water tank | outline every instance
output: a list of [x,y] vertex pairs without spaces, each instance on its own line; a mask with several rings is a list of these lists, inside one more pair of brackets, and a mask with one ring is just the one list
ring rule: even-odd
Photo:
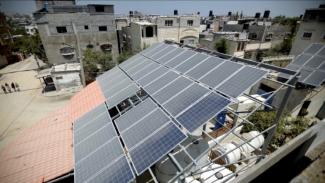
[[129,16],[132,17],[133,17],[134,14],[133,11],[129,11]]
[[209,12],[209,17],[213,17],[214,15],[213,16],[213,11],[211,9]]
[[263,19],[264,18],[269,18],[270,14],[270,10],[268,10],[264,11]]
[[[185,183],[220,183],[226,181],[226,182],[231,181],[235,179],[235,177],[230,178],[233,172],[228,169],[217,164],[212,164],[208,166],[201,169],[203,170],[200,171],[204,172],[199,177],[189,177],[185,178]],[[207,171],[205,172],[203,171]]]
[[229,11],[228,14],[228,16],[231,16],[232,14],[233,13]]
[[246,139],[250,139],[254,137],[256,137],[250,141],[249,140],[250,146],[249,144],[245,144],[242,146],[240,148],[242,152],[249,153],[253,152],[255,149],[255,148],[257,149],[261,147],[264,143],[264,136],[262,135],[257,131],[250,131],[252,132],[242,134],[242,137]]
[[224,122],[225,124],[226,115],[226,111],[223,111],[219,113],[216,117],[216,121],[214,129],[215,130],[220,128],[223,127]]
[[178,10],[174,10],[174,15],[178,15]]
[[[155,171],[156,177],[159,182],[167,182],[177,174],[178,170],[170,159],[166,157],[162,159],[155,164]],[[197,157],[205,152],[209,147],[208,143],[203,139],[200,139],[197,137],[190,136],[189,138],[185,140],[182,144],[184,146],[193,142],[193,141],[196,143],[194,143],[187,148],[187,150],[191,155],[193,158],[197,158]],[[175,158],[182,167],[184,167],[191,163],[192,161],[187,155],[185,152],[181,151],[181,149],[177,149],[179,150],[175,150],[176,154],[174,156]],[[199,164],[205,164],[209,162],[207,154],[201,158],[197,160]],[[195,166],[192,170],[193,172],[194,168],[199,168]]]
[[256,12],[255,17],[256,18],[260,18],[261,14],[260,12]]

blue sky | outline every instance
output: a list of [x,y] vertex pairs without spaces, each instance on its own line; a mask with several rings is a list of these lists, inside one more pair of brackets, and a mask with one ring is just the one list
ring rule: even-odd
[[[200,11],[202,15],[208,15],[209,10],[213,10],[215,14],[225,14],[229,11],[243,11],[244,15],[253,15],[257,12],[263,12],[268,9],[271,10],[271,16],[283,15],[290,16],[298,16],[304,13],[305,9],[310,8],[317,8],[324,1],[302,0],[295,1],[293,0],[285,1],[277,0],[269,1],[265,0],[253,1],[246,0],[228,1],[224,0],[208,1],[197,0],[189,1],[174,1],[168,0],[162,1],[156,0],[152,1],[146,0],[147,1],[125,0],[116,1],[102,0],[91,1],[83,0],[77,0],[78,4],[115,4],[115,13],[120,14],[125,14],[129,12],[129,10],[137,10],[149,14],[156,14],[167,15],[172,14],[174,9],[178,9],[179,13],[192,13]],[[7,13],[15,13],[15,12],[31,14],[35,9],[35,0],[0,0],[0,11]]]

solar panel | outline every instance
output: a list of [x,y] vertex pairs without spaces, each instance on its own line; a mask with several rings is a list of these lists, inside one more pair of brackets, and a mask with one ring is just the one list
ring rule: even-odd
[[148,57],[151,57],[158,52],[166,48],[167,47],[169,46],[166,44],[162,44],[161,46],[157,46],[157,47],[153,49],[148,52],[142,54]]
[[313,56],[311,55],[302,54],[302,55],[297,56],[292,63],[298,65],[303,65]]
[[109,116],[108,112],[104,112],[97,116],[93,116],[93,119],[88,124],[81,128],[77,130],[74,130],[74,143],[76,144],[83,140],[93,133],[101,128],[110,122],[111,120]]
[[123,70],[129,75],[133,75],[143,68],[147,65],[151,63],[152,63],[149,59],[145,58],[146,59],[141,60],[138,64],[131,68],[127,70]]
[[134,125],[126,130],[122,133],[122,138],[126,146],[130,149],[134,146],[139,143],[144,139],[149,136],[153,133],[158,133],[154,131],[156,131],[170,120],[166,115],[161,109],[156,108],[153,112],[148,114],[149,115],[144,114],[142,115],[147,115],[146,116]]
[[301,82],[302,82],[314,71],[312,69],[308,68],[304,68],[300,70],[300,73],[298,81]]
[[149,47],[145,49],[141,52],[139,53],[144,54],[149,52],[157,47],[161,46],[165,43],[155,43],[153,44]]
[[177,78],[179,75],[172,71],[170,71],[168,72],[158,79],[149,84],[144,87],[145,90],[150,94],[152,94],[166,85]]
[[126,99],[134,95],[139,89],[136,84],[132,84],[127,87],[121,90],[117,93],[106,100],[106,103],[109,107],[110,109],[113,105],[114,106]]
[[200,98],[209,91],[209,90],[197,84],[194,84],[185,90],[180,93],[179,93],[169,100],[167,103],[163,104],[163,105],[166,109],[169,112],[174,116],[175,116],[190,105],[192,104]]
[[188,72],[187,75],[188,75],[196,80],[197,80],[205,74],[216,67],[223,62],[223,60],[215,57],[210,57]]
[[320,49],[322,50],[318,52],[318,55],[321,56],[325,57],[325,46],[322,47],[324,48]]
[[127,87],[133,83],[128,77],[127,79],[121,80],[118,82],[118,81],[115,83],[109,86],[105,87],[106,89],[107,90],[103,90],[103,93],[106,98],[112,97],[114,95],[119,92],[123,89]]
[[142,86],[145,86],[151,82],[153,80],[168,72],[168,69],[166,67],[162,66],[160,67],[156,70],[155,70],[152,72],[148,74],[139,80],[138,79],[138,83]]
[[183,52],[179,55],[175,57],[166,63],[164,64],[169,67],[174,67],[176,66],[187,59],[196,54],[195,52],[186,50],[187,51]]
[[182,73],[184,73],[192,68],[203,61],[204,59],[208,58],[208,56],[204,54],[199,53],[195,55],[181,64],[176,67],[175,69]]
[[170,52],[176,48],[173,46],[168,46],[167,48],[156,54],[151,57],[153,60],[156,60],[160,58]]
[[111,164],[124,154],[120,143],[118,139],[118,137],[115,137],[98,148],[79,162],[75,163],[75,173],[74,177],[76,182],[85,182],[89,178],[102,170],[106,167]]
[[140,70],[133,75],[130,76],[135,80],[137,80],[141,78],[146,74],[152,71],[160,66],[160,65],[154,62],[152,62],[150,63]]
[[178,55],[184,51],[185,51],[184,49],[180,48],[176,48],[176,49],[166,55],[165,56],[158,59],[157,58],[157,62],[158,62],[162,64],[166,63],[167,62]]
[[192,83],[191,81],[183,77],[179,77],[179,78],[167,85],[163,88],[154,94],[153,95],[152,97],[160,103],[163,103],[173,96],[175,95],[182,90],[188,86]]
[[189,132],[193,132],[194,131],[225,108],[230,102],[229,100],[217,94],[213,93],[211,93],[190,108],[188,110],[181,114],[176,118]]
[[87,181],[87,182],[92,183],[97,183],[112,182],[116,183],[120,182],[123,183],[127,183],[134,179],[135,177],[127,160],[125,156],[124,156],[122,157],[121,157],[115,162],[109,166],[105,167],[104,169],[94,176],[90,177]]
[[[78,142],[74,141],[74,147],[75,161],[78,162],[83,158],[89,154],[97,148],[104,144],[110,140],[114,137],[117,136],[116,132],[112,124],[113,123],[110,123],[103,126],[83,140],[84,141]],[[76,140],[76,138],[73,139]]]
[[115,123],[119,131],[122,132],[134,123],[143,118],[145,114],[148,114],[152,111],[157,108],[157,105],[149,98],[146,99],[146,100],[129,110],[129,111],[121,116],[115,120]]
[[142,173],[148,168],[158,161],[164,156],[172,150],[187,137],[171,122],[161,128],[158,132],[153,135],[149,137],[142,143],[136,146],[130,150],[130,155],[137,174],[138,176]]
[[124,69],[128,69],[132,67],[138,63],[138,61],[139,61],[145,58],[141,55],[138,54],[136,55],[135,56],[128,59],[123,62],[124,63],[119,64],[119,67]]
[[315,56],[309,60],[305,65],[305,66],[315,68],[319,67],[322,63],[325,63],[325,57]]
[[241,68],[243,65],[231,62],[224,62],[202,78],[198,80],[208,85],[213,88],[214,88],[227,78],[232,74]]
[[324,63],[321,65],[319,66],[321,67],[317,68],[323,71],[325,71],[325,63]]
[[253,85],[257,82],[261,80],[264,75],[268,72],[260,69],[259,69],[246,66],[237,73],[224,82],[224,83],[217,87],[217,91],[218,90],[226,94],[236,98]]
[[312,44],[311,43],[310,47],[309,47],[304,51],[305,53],[314,54],[320,50],[323,46],[322,44],[314,44],[316,43]]
[[325,80],[325,72],[317,70],[313,72],[304,80],[304,83],[311,84],[309,85],[316,86],[320,86]]
[[107,109],[105,103],[104,103],[102,104],[101,104],[94,108],[90,111],[86,113],[86,114],[82,116],[78,119],[76,121],[74,124],[74,130],[77,130],[81,128],[85,125],[86,125],[92,121],[95,117],[102,113],[107,112]]

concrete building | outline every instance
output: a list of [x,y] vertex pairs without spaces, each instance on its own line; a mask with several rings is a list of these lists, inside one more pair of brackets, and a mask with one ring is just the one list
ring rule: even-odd
[[[121,50],[131,50],[134,52],[138,52],[154,43],[161,42],[165,40],[171,40],[176,42],[186,44],[195,45],[199,42],[200,24],[200,15],[178,15],[177,11],[175,16],[166,16],[152,15],[144,16],[140,18],[136,17],[138,19],[130,19],[128,27],[122,27],[122,33],[119,39]],[[120,19],[118,22],[122,22]],[[119,26],[123,23],[119,23]]]
[[41,9],[45,7],[46,6],[51,6],[55,5],[59,6],[74,5],[75,5],[75,0],[36,0],[36,7],[37,9]]
[[300,25],[294,41],[292,47],[290,54],[294,55],[298,55],[299,54],[307,47],[312,43],[320,42],[321,43],[325,43],[325,5],[320,5],[320,7],[319,8],[311,9],[307,9],[305,12],[303,19],[300,23]]
[[227,50],[227,54],[228,54],[242,58],[244,57],[244,51],[249,40],[247,38],[247,33],[243,32],[215,32],[213,33],[201,33],[200,36],[200,46],[203,47],[213,50],[215,50],[215,47],[216,43],[222,39],[226,39]]
[[[46,9],[42,9],[34,13],[34,16],[42,42],[44,46],[49,62],[53,64],[59,64],[77,61],[77,54],[82,55],[83,51],[87,48],[93,49],[99,51],[107,52],[112,54],[113,60],[116,60],[118,54],[118,48],[114,15],[114,5],[88,5],[78,6],[72,5],[74,6],[50,6]],[[75,52],[79,49],[77,43],[78,41],[81,53]]]

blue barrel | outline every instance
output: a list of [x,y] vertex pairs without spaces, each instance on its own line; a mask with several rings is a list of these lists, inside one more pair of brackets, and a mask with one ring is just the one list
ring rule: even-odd
[[215,130],[220,128],[223,127],[224,122],[225,124],[226,115],[226,111],[221,111],[216,117],[215,119],[216,121],[214,129]]

